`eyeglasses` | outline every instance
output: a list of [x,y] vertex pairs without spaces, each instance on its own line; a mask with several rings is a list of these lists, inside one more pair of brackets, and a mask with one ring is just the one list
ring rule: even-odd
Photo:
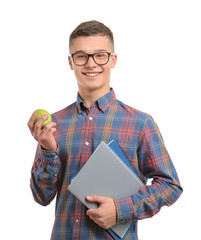
[[81,66],[86,65],[89,59],[89,57],[92,57],[94,61],[97,65],[104,65],[108,63],[109,59],[110,56],[114,55],[114,53],[104,52],[98,52],[93,54],[79,53],[74,53],[69,55],[73,58],[73,61],[76,65]]

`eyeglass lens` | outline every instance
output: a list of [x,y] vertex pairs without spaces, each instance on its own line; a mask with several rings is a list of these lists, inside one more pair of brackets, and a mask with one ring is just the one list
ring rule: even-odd
[[[103,65],[107,63],[109,59],[109,54],[105,52],[98,52],[100,53],[96,53],[92,55],[91,55],[96,64]],[[87,54],[81,53],[77,53],[73,55],[75,64],[80,65],[85,65],[88,61],[89,55]]]

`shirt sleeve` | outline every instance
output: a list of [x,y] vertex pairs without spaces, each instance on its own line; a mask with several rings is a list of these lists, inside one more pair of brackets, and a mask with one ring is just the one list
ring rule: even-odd
[[142,219],[146,218],[151,217],[160,211],[161,207],[165,205],[168,206],[172,205],[179,197],[183,190],[181,186],[174,166],[164,144],[162,137],[156,124],[149,115],[145,123],[144,129],[140,138],[137,151],[137,155],[139,167],[145,177],[149,179],[153,179],[151,186],[144,186],[135,194],[127,198],[114,200],[116,208],[117,214],[117,219],[118,223],[127,221],[133,219]]
[[48,205],[53,199],[55,196],[57,192],[57,186],[59,171],[59,159],[58,150],[56,151],[49,151],[42,149],[40,145],[38,145],[34,162],[32,169],[31,174],[30,184],[34,199],[36,202],[44,206]]

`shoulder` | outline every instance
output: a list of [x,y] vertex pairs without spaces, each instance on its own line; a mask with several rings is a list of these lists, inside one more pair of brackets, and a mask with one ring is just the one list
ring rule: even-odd
[[149,114],[136,109],[125,104],[120,101],[116,101],[118,102],[118,109],[119,107],[122,111],[125,119],[129,119],[126,121],[129,122],[129,126],[133,127],[139,132],[143,135],[150,136],[156,136],[156,135],[162,139],[162,137],[158,126],[152,116]]
[[134,129],[139,132],[143,132],[146,128],[148,124],[150,127],[155,125],[154,121],[151,115],[128,105],[118,100],[117,101],[117,110],[118,114],[117,115],[116,114],[117,118],[123,119],[125,124],[129,126],[129,128]]
[[144,121],[142,122],[149,120],[147,119],[152,119],[152,116],[149,114],[139,110],[126,104],[119,100],[117,100],[118,108],[118,109],[124,113],[124,115],[128,115],[128,117],[139,118],[137,119],[142,121]]

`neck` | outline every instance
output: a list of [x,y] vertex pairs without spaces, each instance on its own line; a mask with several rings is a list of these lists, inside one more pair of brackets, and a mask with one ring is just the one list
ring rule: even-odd
[[110,93],[110,88],[106,89],[105,90],[100,92],[100,90],[85,91],[80,89],[79,88],[79,93],[82,99],[86,105],[89,109],[91,108],[92,104],[100,98],[107,94],[109,91]]

